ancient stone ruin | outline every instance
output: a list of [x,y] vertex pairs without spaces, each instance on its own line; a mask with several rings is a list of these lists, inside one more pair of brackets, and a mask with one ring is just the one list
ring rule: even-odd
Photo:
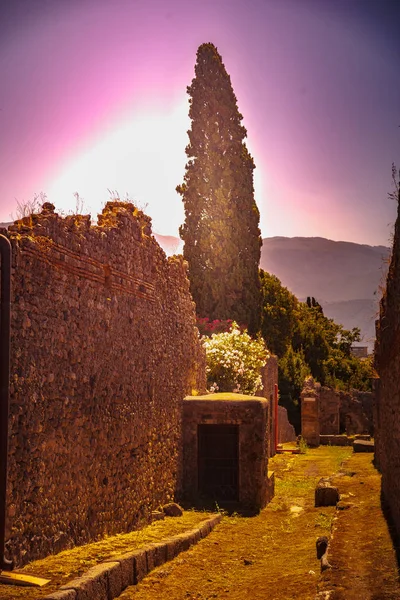
[[184,399],[183,410],[183,497],[192,503],[199,505],[217,502],[219,506],[233,506],[239,510],[256,511],[264,507],[273,495],[273,478],[268,476],[269,401],[264,398],[248,396],[233,394],[213,394],[202,396],[190,396]]
[[91,225],[90,216],[58,216],[51,204],[46,203],[41,214],[26,217],[2,233],[8,236],[12,245],[12,306],[11,391],[8,494],[8,552],[19,564],[110,534],[127,531],[146,521],[153,510],[173,497],[180,477],[182,399],[194,389],[205,391],[205,360],[195,325],[195,313],[183,260],[176,257],[168,259],[151,234],[150,219],[129,203],[109,202],[99,217],[98,225]]
[[263,396],[269,401],[268,424],[268,457],[274,456],[276,449],[276,445],[294,441],[296,440],[296,434],[294,428],[289,421],[287,411],[283,406],[278,406],[278,425],[277,429],[279,438],[275,441],[275,428],[274,424],[275,414],[274,410],[275,394],[275,390],[278,385],[278,358],[274,355],[270,355],[262,371],[262,389],[257,391],[257,396]]
[[361,434],[373,435],[373,406],[374,394],[370,392],[363,392],[356,390],[345,392],[322,386],[310,377],[305,381],[301,396],[301,411],[302,435],[308,445],[317,446],[321,443],[329,443],[333,445],[344,444],[347,440],[340,440],[341,435],[351,436]]
[[375,460],[382,473],[382,488],[383,496],[389,507],[396,530],[400,535],[400,422],[399,418],[400,410],[400,190],[398,196],[398,212],[394,234],[393,250],[387,278],[386,289],[381,301],[379,318],[376,329],[375,364],[379,377],[375,384],[375,388],[377,396],[375,419],[375,439],[376,445]]

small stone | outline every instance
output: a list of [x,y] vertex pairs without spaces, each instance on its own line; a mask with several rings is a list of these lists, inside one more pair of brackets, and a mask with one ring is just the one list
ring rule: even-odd
[[339,500],[340,496],[339,495],[338,488],[332,485],[329,478],[322,478],[318,483],[315,492],[315,507],[324,506],[335,506]]
[[183,515],[183,511],[181,507],[176,503],[169,503],[165,505],[161,508],[166,516],[175,517],[181,516]]
[[165,518],[165,514],[163,512],[159,511],[152,511],[151,516],[151,520],[153,521],[162,520]]
[[245,558],[243,562],[244,562],[245,565],[252,565],[253,563],[253,561],[249,559],[247,559]]
[[45,202],[42,206],[42,213],[51,212],[49,213],[54,213],[55,209],[55,205],[49,202]]
[[325,553],[327,549],[328,545],[328,538],[325,536],[319,536],[316,541],[316,545],[317,559],[321,559],[322,557]]
[[351,504],[341,501],[337,503],[336,508],[338,510],[346,510],[350,509],[351,505]]
[[328,569],[332,568],[332,566],[329,562],[327,557],[327,553],[325,553],[321,558],[321,572],[323,572]]

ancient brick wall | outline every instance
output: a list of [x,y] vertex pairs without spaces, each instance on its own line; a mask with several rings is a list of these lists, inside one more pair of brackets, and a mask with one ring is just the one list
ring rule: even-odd
[[361,434],[368,434],[373,435],[374,431],[373,424],[373,408],[374,394],[371,392],[364,392],[352,389],[350,393],[344,392],[339,392],[340,400],[340,433],[344,432],[348,435]]
[[340,397],[338,392],[331,388],[325,387],[321,387],[320,392],[320,435],[332,435],[339,434],[340,430]]
[[288,419],[287,409],[282,406],[278,406],[278,443],[281,444],[296,441],[297,438],[294,427],[291,424]]
[[[200,471],[199,448],[199,426],[234,425],[238,427],[238,443],[237,508],[257,511],[265,506],[271,499],[271,483],[268,478],[268,421],[269,403],[266,399],[238,394],[221,394],[217,393],[204,396],[185,397],[183,408],[183,467],[184,471],[182,496],[196,504],[199,500]],[[208,473],[214,469],[214,476],[222,488],[232,476],[228,471],[232,459],[227,459],[227,454],[221,452],[221,447],[216,451],[207,446]],[[211,465],[214,459],[216,465]]]
[[45,205],[42,214],[27,218],[11,227],[7,234],[12,244],[13,264],[10,436],[9,440],[8,551],[19,564],[101,536],[130,530],[147,519],[151,511],[174,496],[180,463],[182,398],[194,389],[205,390],[204,355],[199,344],[193,304],[183,261],[175,257],[168,259],[151,234],[149,218],[128,203],[108,203],[96,226],[91,226],[90,217],[74,216],[63,218],[54,213],[52,205]]
[[303,389],[301,393],[301,434],[306,443],[312,447],[319,446],[320,440],[320,391],[321,387],[319,383],[315,382],[312,377],[309,377],[305,380]]
[[271,457],[275,455],[275,449],[276,445],[275,440],[274,415],[274,401],[275,385],[278,385],[278,358],[274,355],[270,355],[267,360],[265,365],[262,370],[262,389],[257,391],[256,395],[261,396],[267,399],[269,403],[268,420],[267,426],[268,432],[268,456]]
[[378,463],[382,474],[382,492],[389,505],[397,532],[400,535],[400,364],[400,193],[399,195],[398,215],[395,226],[393,249],[392,256],[387,278],[386,290],[381,301],[379,319],[377,323],[375,353],[375,364],[380,380],[375,386],[377,393],[375,417],[375,433]]
[[[302,401],[301,409],[302,419],[302,435],[310,445],[319,445],[319,435],[338,435],[344,433],[348,435],[361,434],[374,434],[373,418],[374,393],[355,390],[345,392],[326,387],[322,387],[311,378],[307,378],[301,395]],[[314,397],[316,402],[311,401]]]

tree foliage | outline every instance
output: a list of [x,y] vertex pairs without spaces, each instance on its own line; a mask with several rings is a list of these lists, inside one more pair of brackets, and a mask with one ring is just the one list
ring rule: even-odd
[[191,126],[186,153],[188,157],[183,184],[176,187],[184,202],[185,221],[180,230],[180,236],[184,242],[183,254],[189,265],[189,277],[191,290],[196,306],[198,316],[224,320],[229,318],[247,326],[250,332],[254,333],[259,329],[260,309],[260,287],[258,269],[262,241],[259,226],[259,212],[254,199],[253,174],[254,162],[244,142],[247,132],[241,122],[243,118],[238,109],[236,97],[221,57],[214,45],[208,42],[198,47],[195,76],[187,90],[189,97]]
[[297,314],[298,300],[289,290],[282,285],[278,277],[260,269],[261,293],[261,333],[269,349],[275,354],[281,357],[285,354],[287,348],[291,343],[297,321]]
[[354,389],[365,390],[370,389],[373,372],[371,361],[357,358],[351,354],[351,346],[360,339],[360,332],[358,328],[347,330],[341,325],[326,317],[320,304],[312,297],[307,298],[305,303],[299,302],[293,294],[283,286],[277,277],[261,270],[260,275],[261,282],[262,310],[261,332],[269,349],[278,355],[279,363],[279,386],[282,405],[289,409],[289,415],[295,412],[305,376],[310,374],[321,384],[344,390]]

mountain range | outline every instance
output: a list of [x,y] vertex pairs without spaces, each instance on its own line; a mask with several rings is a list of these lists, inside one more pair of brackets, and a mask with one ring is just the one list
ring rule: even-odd
[[[390,254],[390,248],[383,246],[371,246],[349,242],[335,241],[318,237],[272,237],[263,239],[260,264],[261,268],[277,276],[283,284],[300,300],[304,301],[308,296],[313,297],[322,305],[325,315],[341,324],[347,329],[359,326],[362,336],[362,340],[359,345],[367,345],[372,352],[375,336],[375,319],[377,318],[379,301],[386,276]],[[155,235],[156,239],[168,255],[182,250],[182,244],[179,239],[171,236]]]

